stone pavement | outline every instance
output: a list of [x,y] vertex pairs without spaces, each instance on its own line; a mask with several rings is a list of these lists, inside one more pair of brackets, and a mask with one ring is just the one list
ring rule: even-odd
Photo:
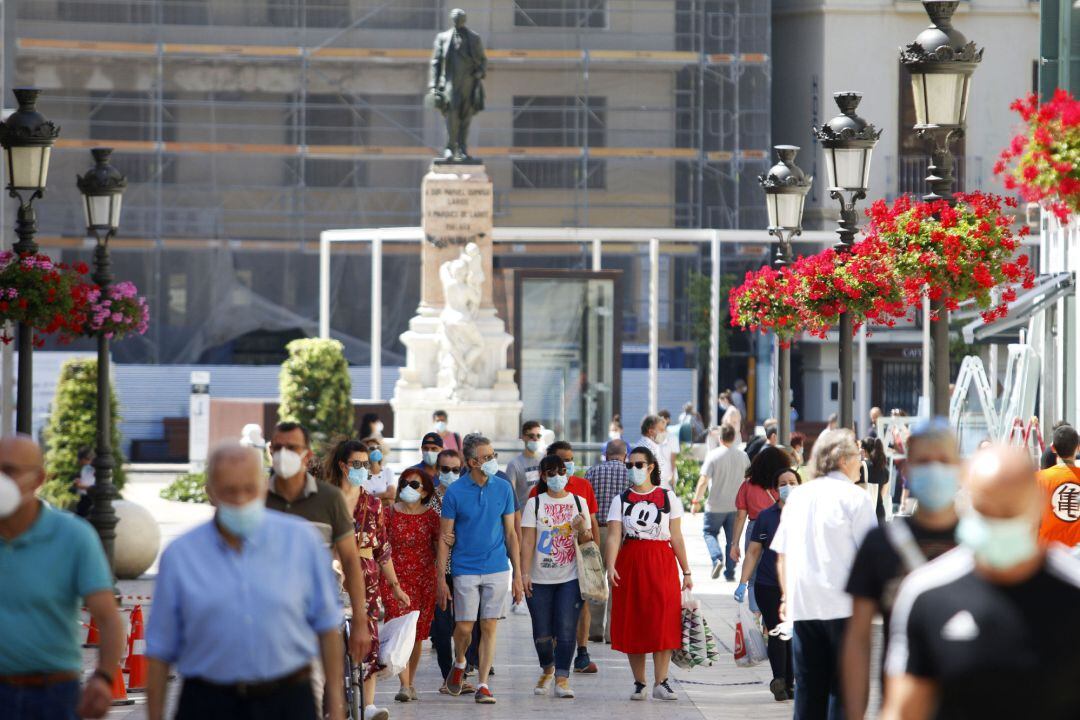
[[[529,617],[512,614],[501,624],[495,662],[496,672],[489,683],[499,702],[495,706],[479,707],[468,697],[454,698],[437,694],[440,678],[434,654],[427,643],[416,686],[421,698],[418,703],[398,704],[392,700],[398,688],[396,677],[380,682],[375,702],[388,708],[394,720],[426,720],[433,717],[445,720],[485,717],[495,720],[564,712],[584,713],[592,717],[612,712],[643,720],[720,720],[749,717],[758,720],[789,718],[792,713],[792,702],[776,703],[767,689],[771,674],[767,663],[753,668],[736,668],[732,658],[736,606],[732,597],[735,584],[709,578],[710,564],[701,535],[702,516],[684,517],[684,532],[696,584],[695,595],[701,600],[707,618],[721,646],[721,661],[712,667],[685,671],[672,667],[674,686],[680,697],[678,702],[631,702],[632,677],[624,656],[603,645],[591,647],[592,657],[601,670],[596,676],[572,675],[571,684],[578,696],[573,701],[532,695],[539,670],[532,643]],[[152,481],[130,485],[124,495],[149,507],[162,522],[165,542],[206,517],[206,509],[155,499],[161,484]],[[136,705],[112,709],[108,718],[145,719],[144,695],[133,695]],[[152,576],[137,581],[121,583],[121,592],[132,595],[152,594]],[[92,668],[96,653],[85,651],[87,672]],[[180,681],[172,683],[170,705],[174,704]]]

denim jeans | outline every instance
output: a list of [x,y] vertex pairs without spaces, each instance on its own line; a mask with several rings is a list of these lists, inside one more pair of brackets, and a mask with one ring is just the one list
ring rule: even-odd
[[[724,574],[727,579],[733,577],[736,565],[730,555],[733,542],[733,532],[737,513],[733,512],[706,512],[704,516],[704,523],[703,536],[711,559],[714,565],[721,559],[725,560]],[[725,533],[725,545],[722,552],[718,538],[721,530]]]
[[76,710],[80,694],[80,686],[78,681],[73,680],[42,687],[19,687],[0,684],[0,718],[7,720],[77,720]]
[[793,654],[795,677],[795,703],[794,720],[843,720],[844,716],[839,678],[839,657],[847,618],[828,620],[794,621]]
[[[761,612],[757,602],[755,589],[757,573],[757,565],[754,570],[749,581],[747,594],[750,610],[755,613]],[[744,540],[744,550],[743,555],[744,561],[752,538],[756,520],[747,519]]]
[[532,621],[533,635],[540,666],[546,670],[554,665],[556,677],[568,677],[576,647],[576,629],[583,601],[581,597],[578,580],[573,580],[557,584],[533,584],[531,596],[527,600]]

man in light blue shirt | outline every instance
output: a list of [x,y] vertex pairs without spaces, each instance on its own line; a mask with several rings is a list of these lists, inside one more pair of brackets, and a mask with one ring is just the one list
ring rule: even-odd
[[[328,554],[315,529],[304,521],[265,508],[267,484],[258,453],[231,443],[214,450],[207,465],[207,493],[218,508],[214,519],[175,540],[163,553],[146,638],[150,667],[148,683],[148,715],[151,720],[162,720],[169,665],[175,664],[184,679],[176,720],[229,720],[240,717],[258,717],[262,720],[317,720],[310,682],[310,662],[319,653],[328,678],[342,678],[341,608]],[[334,720],[344,719],[341,682],[326,683],[328,716]]]
[[[112,577],[98,536],[85,520],[53,508],[34,496],[46,478],[41,451],[31,439],[22,436],[0,439],[0,718],[7,720],[68,720],[103,717],[111,705],[111,687],[114,674],[118,671],[124,640],[123,624],[113,596]],[[80,643],[80,597],[89,610],[100,632],[99,664],[79,696],[83,658]]]
[[[524,596],[519,568],[518,538],[515,529],[515,493],[508,480],[498,477],[498,460],[489,439],[472,433],[463,439],[463,452],[469,472],[447,489],[443,499],[441,522],[441,536],[455,535],[450,572],[453,579],[455,662],[446,683],[449,693],[456,696],[462,692],[466,665],[465,657],[475,622],[479,618],[481,633],[479,651],[478,684],[475,696],[476,703],[490,704],[496,701],[486,683],[493,660],[498,620],[505,615],[508,588],[512,587],[513,600],[519,603]],[[438,572],[437,601],[440,608],[446,608],[450,592],[444,573]],[[447,544],[439,543],[437,550],[437,568],[445,568],[448,552]]]

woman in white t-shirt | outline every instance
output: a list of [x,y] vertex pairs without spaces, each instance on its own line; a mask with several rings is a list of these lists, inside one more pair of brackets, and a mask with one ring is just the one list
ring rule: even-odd
[[536,695],[545,695],[554,678],[554,691],[557,698],[574,698],[568,680],[576,644],[576,630],[582,605],[577,571],[575,533],[582,542],[592,540],[587,507],[582,499],[566,491],[569,476],[565,463],[556,455],[548,455],[539,462],[537,495],[527,500],[522,510],[522,571],[525,593],[532,621],[534,642],[542,672],[534,690]]
[[380,498],[385,509],[390,506],[396,501],[397,485],[392,469],[384,464],[385,449],[381,440],[376,437],[370,437],[362,441],[369,449],[369,459],[371,466],[368,483],[365,487],[366,491]]
[[[646,654],[652,654],[654,666],[653,698],[676,701],[677,696],[668,683],[668,671],[672,652],[681,647],[682,637],[680,588],[688,590],[693,587],[681,527],[682,505],[674,492],[660,486],[660,470],[656,458],[648,448],[638,447],[631,451],[627,465],[632,487],[614,498],[609,510],[606,553],[609,583],[612,587],[611,627],[612,649],[628,654],[635,682],[631,700],[646,700]],[[678,568],[682,568],[681,583]]]

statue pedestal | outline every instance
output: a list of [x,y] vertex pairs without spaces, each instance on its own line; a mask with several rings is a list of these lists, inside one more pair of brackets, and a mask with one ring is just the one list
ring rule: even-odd
[[[460,433],[480,432],[495,441],[512,441],[518,437],[522,404],[512,370],[507,369],[507,352],[513,341],[492,304],[492,243],[493,189],[483,164],[434,164],[422,182],[424,242],[421,255],[422,265],[421,303],[401,339],[406,348],[406,366],[402,368],[391,404],[395,413],[395,436],[405,443],[416,442],[430,429],[432,411],[443,408],[450,414],[450,426]],[[440,363],[441,354],[445,360],[446,335],[442,313],[447,303],[440,271],[444,264],[459,259],[470,242],[478,248],[483,278],[475,322],[481,348],[471,369],[476,380],[471,387],[454,387],[452,371]]]

